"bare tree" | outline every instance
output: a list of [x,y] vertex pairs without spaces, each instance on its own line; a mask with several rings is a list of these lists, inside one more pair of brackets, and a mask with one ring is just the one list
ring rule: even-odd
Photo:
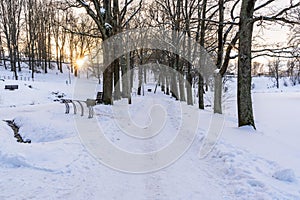
[[255,1],[249,0],[242,0],[240,15],[239,32],[239,44],[238,69],[238,122],[239,126],[243,126],[248,125],[255,127],[252,105],[251,88],[251,57],[252,45],[253,23],[253,19],[252,21],[255,5]]
[[3,43],[2,42],[2,36],[0,33],[0,56],[1,64],[4,65],[5,69],[7,69],[5,56]]
[[[218,34],[218,41],[217,56],[217,60],[216,65],[218,69],[221,69],[223,60],[224,44],[223,32],[224,26],[224,11],[225,7],[224,4],[224,0],[219,0],[219,15]],[[215,74],[215,83],[214,108],[214,112],[217,113],[221,114],[222,112],[222,106],[221,102],[222,94],[222,76],[219,72],[219,70],[217,70]]]
[[280,23],[285,24],[295,24],[300,23],[292,19],[286,14],[292,12],[292,10],[300,6],[300,2],[290,1],[290,5],[279,10],[274,11],[268,16],[263,15],[255,16],[254,13],[274,2],[274,0],[270,0],[255,7],[255,1],[247,0],[243,0],[241,7],[239,29],[239,45],[238,68],[238,122],[239,126],[244,126],[249,125],[255,128],[254,118],[253,113],[251,93],[251,72],[252,50],[252,45],[253,23],[258,22],[262,23],[265,21]]
[[[94,0],[87,1],[81,0],[76,0],[77,4],[85,9],[87,13],[94,21],[97,25],[99,31],[101,35],[103,41],[115,34],[120,30],[126,26],[126,25],[139,10],[142,4],[142,0],[140,1],[139,5],[134,13],[130,16],[126,16],[128,8],[133,1],[125,1],[123,6],[124,7],[120,8],[120,4],[118,0],[102,0],[104,1]],[[113,102],[112,98],[113,84],[113,71],[115,70],[115,66],[116,62],[115,62],[108,67],[107,67],[103,74],[103,100],[104,104],[112,104]],[[111,50],[104,46],[103,48],[104,54]],[[108,64],[107,63],[106,58],[104,55],[104,65]]]
[[35,31],[37,27],[37,17],[35,17],[37,13],[36,12],[37,7],[36,2],[37,1],[32,0],[28,0],[25,4],[25,17],[26,21],[27,43],[27,52],[29,60],[29,68],[32,72],[31,74],[31,78],[34,79],[35,65],[35,43],[37,36],[37,32]]
[[98,43],[96,43],[97,48],[96,46],[93,51],[92,50],[88,56],[89,58],[89,65],[88,69],[90,72],[92,77],[93,77],[97,78],[98,82],[98,84],[101,84],[101,80],[103,71],[104,71],[103,64],[103,54],[101,53],[102,49],[101,47],[100,49],[100,44]]
[[[231,59],[236,58],[231,56],[232,49],[236,48],[235,46],[239,38],[239,31],[235,28],[238,24],[237,25],[236,21],[239,17],[235,15],[236,9],[239,1],[232,2],[224,0],[219,0],[217,5],[218,9],[216,10],[218,13],[218,21],[213,21],[210,23],[215,23],[217,26],[217,39],[216,43],[217,45],[215,48],[217,49],[216,56],[216,63],[217,69],[214,74],[215,85],[214,90],[214,113],[222,114],[222,96],[223,88],[222,86],[223,82],[222,80],[228,68]],[[229,19],[226,19],[225,13],[229,13]],[[226,5],[230,5],[229,9],[226,9]]]
[[268,66],[269,70],[269,74],[270,76],[275,78],[275,84],[276,88],[279,88],[280,71],[280,58],[275,58],[274,60],[270,61],[269,60]]
[[[18,44],[20,33],[21,14],[23,5],[23,0],[18,0],[12,1],[6,0],[2,0],[1,2],[0,15],[0,19],[2,23],[2,26],[6,41],[8,51],[9,51],[11,70],[14,74],[15,79],[18,80],[17,66],[18,58],[19,53],[18,52],[19,49]],[[21,70],[20,65],[19,66],[19,70]]]
[[[300,85],[300,24],[295,24],[291,29],[289,39],[290,37],[290,39],[288,43],[292,46],[292,54],[293,58],[290,58],[288,64],[288,68],[290,73],[290,77],[293,85],[297,84],[297,81]],[[292,14],[294,18],[296,21],[300,21],[300,6],[293,10]]]
[[[200,41],[199,42],[200,46],[203,48],[205,48],[205,29],[206,23],[204,19],[206,19],[207,4],[207,0],[203,0],[201,8],[200,7],[201,0],[199,0],[198,3],[198,18],[203,20],[199,20],[197,30],[196,38],[196,42]],[[199,71],[198,73],[198,105],[199,109],[204,109],[204,92],[203,88],[204,86],[204,82],[202,74]],[[201,64],[205,62],[204,61],[203,55],[200,55],[200,59],[199,63],[200,71],[203,66]],[[200,35],[199,33],[200,31]]]
[[[175,46],[174,48],[175,48],[173,52],[175,52],[180,48],[179,45],[179,38],[183,36],[181,35],[180,35],[182,31],[182,15],[183,1],[179,0],[156,0],[156,4],[155,7],[159,9],[162,14],[164,12],[163,17],[157,16],[156,21],[158,25],[162,25],[164,24],[166,28],[170,28],[173,31],[172,40]],[[172,96],[173,97],[177,100],[185,101],[185,95],[183,81],[181,80],[176,80],[181,77],[171,76],[170,79],[170,88]],[[169,67],[173,68],[173,69],[179,71],[177,72],[183,73],[183,67],[180,63],[180,58],[179,53],[180,52],[168,55],[169,61]],[[179,86],[178,84],[179,81]]]
[[300,84],[300,61],[295,58],[288,60],[287,65],[288,71],[288,75],[290,79],[293,86],[298,85],[296,84]]

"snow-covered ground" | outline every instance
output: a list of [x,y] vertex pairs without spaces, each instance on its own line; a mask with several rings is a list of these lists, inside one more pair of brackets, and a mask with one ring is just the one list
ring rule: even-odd
[[[280,89],[268,88],[274,83],[268,78],[254,78],[253,100],[257,131],[253,130],[249,127],[237,128],[237,123],[235,93],[235,80],[229,83],[232,94],[226,99],[225,114],[225,122],[221,137],[212,152],[205,159],[199,159],[198,154],[207,130],[212,115],[210,111],[199,111],[200,119],[196,137],[190,149],[172,165],[152,173],[136,174],[126,173],[111,169],[97,161],[89,152],[82,143],[78,134],[74,118],[79,118],[79,114],[74,116],[72,108],[69,115],[65,115],[65,106],[56,101],[59,95],[72,99],[75,79],[73,79],[71,85],[67,85],[68,73],[58,74],[51,72],[47,75],[39,74],[34,81],[16,81],[10,80],[0,81],[0,199],[77,199],[81,200],[118,199],[139,199],[143,200],[162,199],[171,199],[238,200],[242,199],[249,200],[300,200],[300,141],[299,136],[300,86],[286,87],[282,84]],[[166,131],[148,140],[139,140],[126,136],[114,123],[114,116],[110,106],[99,105],[95,107],[95,116],[101,125],[108,139],[113,143],[124,149],[134,152],[149,152],[161,148],[174,138],[173,134],[179,126],[180,116],[176,113],[179,103],[160,93],[155,94],[146,92],[144,97],[133,96],[133,104],[130,111],[133,119],[141,126],[149,124],[149,120],[147,116],[148,106],[158,103],[165,106],[167,113]],[[26,139],[30,139],[33,143],[27,144],[17,143],[9,126],[3,120],[13,120],[20,128],[19,133]],[[20,89],[13,91],[3,90],[6,84],[18,84]],[[84,118],[88,121],[86,112]]]

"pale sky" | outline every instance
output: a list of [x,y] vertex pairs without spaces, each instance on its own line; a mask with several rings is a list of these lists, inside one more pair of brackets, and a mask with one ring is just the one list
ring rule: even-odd
[[[278,24],[267,22],[268,23],[263,23],[268,25],[264,28],[259,27],[261,26],[257,26],[257,22],[254,26],[254,37],[256,33],[257,34],[261,36],[260,40],[258,37],[256,43],[260,44],[258,45],[278,44],[282,47],[287,46],[287,43],[289,38],[289,34],[290,30],[289,27],[280,25]],[[261,10],[262,15],[266,15],[272,11],[272,10],[276,11],[289,6],[290,2],[289,0],[277,0],[272,3],[266,8]],[[271,58],[265,58],[261,57],[254,60],[265,63],[273,59]],[[266,0],[259,0],[256,4],[260,6],[261,2],[266,2]],[[296,2],[295,0],[292,1]]]

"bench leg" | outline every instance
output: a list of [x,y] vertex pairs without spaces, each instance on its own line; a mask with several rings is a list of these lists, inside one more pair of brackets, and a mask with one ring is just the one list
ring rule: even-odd
[[89,115],[88,118],[93,118],[94,113],[93,108],[94,107],[90,106],[88,107],[89,111]]
[[84,116],[84,108],[81,102],[77,100],[75,101],[80,105],[81,109],[81,116]]
[[76,106],[74,102],[72,100],[71,104],[72,103],[74,111],[74,114],[78,113],[77,112]]
[[65,114],[69,114],[69,112],[70,108],[68,103],[65,103],[66,109],[66,110]]

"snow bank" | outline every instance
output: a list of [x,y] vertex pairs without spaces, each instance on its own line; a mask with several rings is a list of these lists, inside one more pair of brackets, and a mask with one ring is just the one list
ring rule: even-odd
[[71,114],[66,116],[64,113],[64,105],[57,103],[50,104],[46,106],[40,106],[40,108],[36,110],[33,108],[32,112],[37,113],[33,115],[30,113],[24,113],[21,115],[15,117],[14,120],[15,124],[20,128],[19,131],[20,134],[24,140],[29,139],[33,142],[37,143],[44,142],[50,142],[59,140],[71,137],[76,135],[73,128],[65,124],[74,125],[73,119]]

